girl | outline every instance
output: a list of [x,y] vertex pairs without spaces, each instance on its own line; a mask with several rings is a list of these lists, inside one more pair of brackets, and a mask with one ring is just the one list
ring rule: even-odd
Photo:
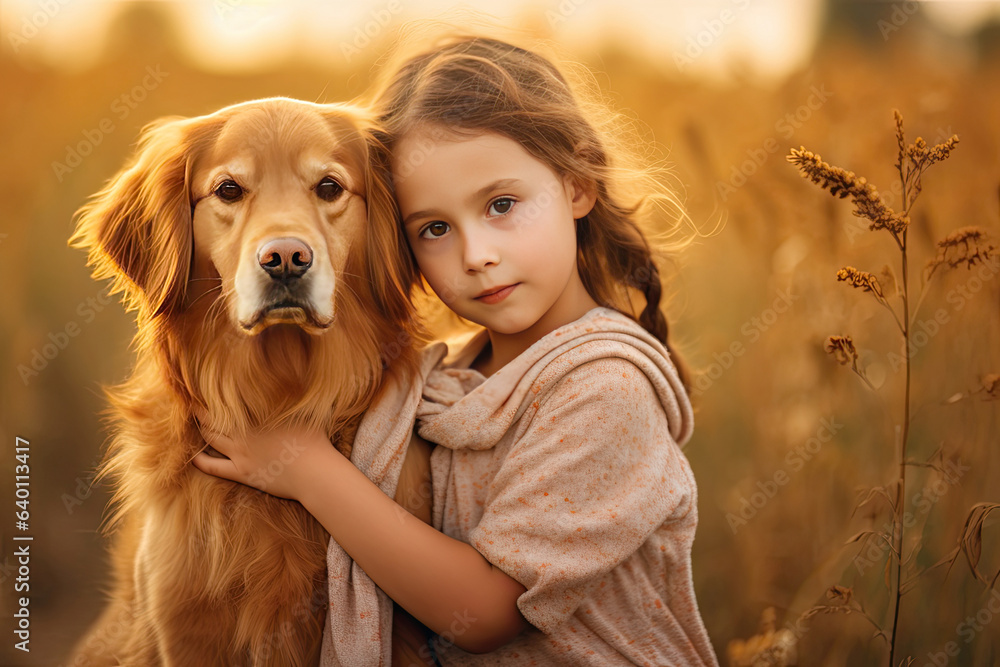
[[[690,554],[697,521],[695,480],[680,448],[689,439],[694,422],[685,383],[667,343],[667,324],[659,309],[660,277],[637,221],[638,206],[623,202],[604,143],[582,114],[565,79],[549,60],[497,40],[463,37],[408,60],[390,76],[375,100],[385,170],[392,176],[401,215],[401,227],[423,279],[454,314],[483,327],[476,336],[427,376],[417,414],[418,435],[437,445],[431,455],[433,527],[399,511],[390,498],[316,433],[268,433],[244,443],[209,433],[207,440],[230,460],[199,456],[194,463],[203,471],[245,483],[282,454],[282,442],[294,437],[301,453],[267,485],[267,492],[299,500],[328,530],[333,538],[388,596],[438,635],[428,646],[442,665],[717,665],[693,592]],[[646,301],[637,319],[630,314],[638,291]],[[427,350],[429,364],[444,356],[441,344]]]

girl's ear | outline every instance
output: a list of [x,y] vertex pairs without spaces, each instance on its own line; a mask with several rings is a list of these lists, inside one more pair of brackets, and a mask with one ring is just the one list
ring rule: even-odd
[[572,176],[567,175],[564,180],[565,187],[571,198],[572,214],[574,219],[579,219],[585,217],[593,208],[596,202],[597,194],[597,190],[596,183],[592,181],[582,181]]
[[151,317],[181,306],[190,271],[193,237],[189,184],[190,172],[190,145],[186,130],[188,120],[174,117],[162,119],[144,127],[137,153],[131,164],[122,170],[76,214],[76,230],[69,242],[71,246],[87,250],[95,279],[113,278],[111,293],[122,292],[127,310],[138,309],[143,315]]

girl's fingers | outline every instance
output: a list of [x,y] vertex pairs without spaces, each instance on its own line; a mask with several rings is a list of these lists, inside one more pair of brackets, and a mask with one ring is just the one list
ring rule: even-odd
[[219,477],[233,481],[238,481],[238,472],[233,462],[228,459],[213,457],[203,451],[197,454],[192,460],[194,466],[204,473]]
[[201,406],[196,405],[192,407],[192,413],[196,421],[200,426],[207,420],[208,414]]
[[201,430],[201,434],[206,443],[225,456],[230,457],[232,452],[235,441],[228,437],[216,432],[205,430]]

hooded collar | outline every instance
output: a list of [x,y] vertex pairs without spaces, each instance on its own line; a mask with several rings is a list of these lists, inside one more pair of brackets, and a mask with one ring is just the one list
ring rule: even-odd
[[693,413],[687,394],[665,347],[635,321],[615,310],[597,306],[578,319],[545,335],[516,358],[487,378],[469,366],[490,340],[484,328],[442,366],[429,373],[417,413],[420,435],[428,440],[452,449],[488,449],[494,447],[530,406],[536,407],[548,391],[566,374],[587,362],[609,357],[627,359],[644,373],[654,387],[667,416],[672,437],[682,446],[689,440],[693,427]]

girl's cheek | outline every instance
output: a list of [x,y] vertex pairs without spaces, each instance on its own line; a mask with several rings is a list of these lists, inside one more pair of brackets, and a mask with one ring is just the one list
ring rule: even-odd
[[414,256],[421,272],[425,274],[436,274],[445,271],[453,253],[451,248],[454,244],[450,243],[450,239],[442,239],[431,241],[424,239],[418,239],[417,244],[413,246]]
[[430,239],[424,238],[417,238],[411,245],[415,255],[418,259],[423,256],[430,257],[439,257],[446,252],[449,244],[449,238]]
[[537,196],[521,201],[511,220],[512,225],[518,227],[536,227],[545,222],[552,222],[554,216],[558,215],[560,211],[557,199],[546,190],[542,190]]
[[522,201],[516,210],[514,215],[511,219],[511,225],[517,228],[529,227],[537,223],[542,214],[543,210],[535,198]]

